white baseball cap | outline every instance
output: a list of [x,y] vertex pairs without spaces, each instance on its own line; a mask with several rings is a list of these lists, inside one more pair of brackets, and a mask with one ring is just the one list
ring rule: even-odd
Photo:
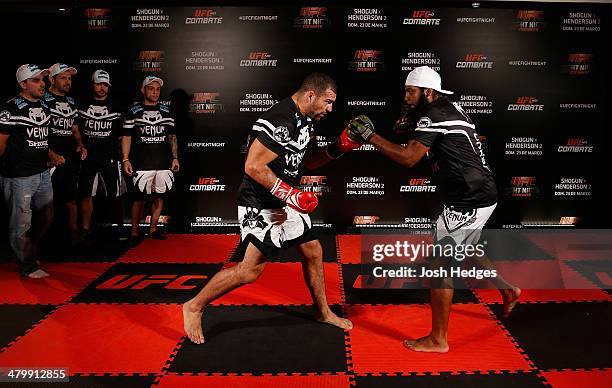
[[55,76],[65,71],[69,71],[71,75],[75,75],[77,72],[76,68],[72,67],[69,66],[63,63],[56,63],[49,68],[50,76]]
[[41,74],[45,76],[49,74],[49,69],[40,69],[37,65],[29,64],[24,64],[17,69],[16,74],[16,78],[18,83],[22,82],[28,79],[36,77]]
[[427,66],[421,66],[413,69],[408,75],[406,79],[405,86],[413,86],[426,88],[430,88],[440,93],[445,94],[452,94],[454,92],[445,90],[441,88],[441,78],[439,74],[433,69]]
[[160,88],[164,83],[162,79],[158,77],[154,76],[148,76],[143,80],[142,85],[143,88],[153,82],[157,82],[160,84]]
[[110,76],[108,72],[100,69],[95,71],[92,75],[92,81],[95,83],[105,83],[109,85],[110,86],[111,85],[110,80]]

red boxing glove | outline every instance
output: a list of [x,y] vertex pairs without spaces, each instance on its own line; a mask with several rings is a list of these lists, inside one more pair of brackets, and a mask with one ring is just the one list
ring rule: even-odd
[[338,146],[339,150],[343,153],[349,152],[360,147],[363,144],[350,138],[348,134],[348,129],[347,127],[340,135],[338,139]]
[[313,212],[318,204],[318,197],[313,193],[303,192],[287,184],[278,177],[270,192],[276,197],[287,203],[287,205],[296,210],[303,213],[309,213]]

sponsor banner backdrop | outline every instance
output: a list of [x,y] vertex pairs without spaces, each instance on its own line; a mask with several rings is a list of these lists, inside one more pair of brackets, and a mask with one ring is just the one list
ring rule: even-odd
[[[528,4],[511,8],[454,8],[429,5],[392,5],[365,3],[347,6],[314,3],[304,6],[225,7],[213,5],[193,7],[116,7],[84,8],[73,11],[75,63],[78,67],[77,87],[81,95],[87,95],[87,80],[96,68],[111,72],[113,98],[128,107],[139,98],[141,80],[152,73],[165,79],[160,102],[170,105],[177,118],[182,170],[177,176],[173,221],[189,230],[237,225],[236,192],[242,178],[248,132],[257,118],[272,105],[293,93],[306,75],[314,71],[328,72],[338,83],[339,91],[333,112],[316,124],[317,146],[324,147],[334,140],[354,114],[370,115],[380,133],[398,144],[405,144],[410,134],[395,134],[391,128],[401,112],[405,77],[414,67],[428,65],[441,73],[444,88],[455,92],[452,98],[469,114],[475,125],[498,186],[499,203],[490,223],[503,228],[546,226],[602,227],[608,225],[606,212],[598,211],[610,186],[608,177],[596,172],[609,148],[604,109],[610,61],[605,39],[609,30],[609,10],[601,6]],[[387,159],[370,146],[366,145],[315,171],[304,171],[297,186],[320,196],[320,205],[312,216],[316,224],[363,228],[382,227],[425,229],[434,222],[442,206],[437,178],[428,159],[409,170]]]

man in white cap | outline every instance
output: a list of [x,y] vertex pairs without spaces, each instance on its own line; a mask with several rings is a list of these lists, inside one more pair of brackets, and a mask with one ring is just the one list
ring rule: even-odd
[[[42,278],[50,275],[39,268],[36,248],[40,239],[46,232],[52,220],[53,214],[53,190],[48,165],[59,166],[64,163],[64,158],[51,151],[48,146],[49,126],[51,117],[49,109],[43,98],[45,91],[44,77],[48,75],[50,71],[31,64],[27,64],[19,67],[16,73],[16,78],[21,90],[20,94],[5,103],[0,109],[0,186],[9,211],[9,241],[21,275],[33,278]],[[32,211],[36,212],[36,227],[32,228]]]
[[[74,125],[82,132],[89,156],[82,162],[78,184],[83,232],[83,236],[87,241],[91,242],[93,203],[92,196],[96,195],[99,186],[104,186],[107,200],[111,201],[116,209],[121,209],[121,176],[119,172],[119,141],[122,129],[122,115],[121,110],[109,96],[109,91],[111,86],[110,75],[106,70],[98,69],[92,74],[91,85],[92,97],[80,104],[78,108],[79,113]],[[122,224],[122,212],[117,211],[120,215],[118,223]]]
[[[405,102],[411,109],[413,131],[405,147],[391,142],[377,134],[362,137],[362,141],[367,141],[389,158],[407,167],[412,167],[430,151],[435,155],[439,167],[438,178],[444,203],[443,213],[437,218],[435,240],[439,244],[478,244],[482,228],[495,209],[497,200],[496,186],[473,123],[460,106],[447,98],[452,92],[442,89],[440,75],[428,66],[421,66],[416,68],[408,74],[405,85]],[[413,351],[434,352],[447,352],[449,348],[447,339],[448,323],[453,296],[452,279],[431,279],[432,330],[428,336],[418,339],[404,341],[404,345]],[[508,315],[517,302],[521,290],[498,278],[495,284],[500,290],[504,303],[504,314]],[[447,265],[451,261],[435,258],[432,262],[434,266]]]
[[73,125],[77,114],[77,110],[75,100],[69,96],[72,86],[72,76],[78,73],[76,69],[63,63],[56,63],[50,67],[49,72],[50,88],[43,98],[49,107],[51,114],[49,141],[49,148],[55,153],[64,157],[66,164],[51,170],[55,203],[65,204],[68,215],[69,238],[70,244],[74,245],[81,241],[78,231],[77,212],[77,207],[76,203],[79,160],[86,159],[87,151],[83,144],[78,127]]
[[133,177],[133,189],[134,201],[131,214],[132,224],[130,238],[132,244],[137,244],[140,239],[138,226],[143,214],[144,202],[148,195],[152,199],[152,210],[149,237],[165,241],[166,237],[157,228],[158,220],[163,208],[163,198],[173,187],[174,177],[173,172],[179,171],[178,150],[174,119],[168,106],[159,103],[160,91],[164,83],[161,78],[154,76],[146,76],[142,83],[141,90],[143,101],[135,103],[126,115],[122,142],[122,161],[125,174]]

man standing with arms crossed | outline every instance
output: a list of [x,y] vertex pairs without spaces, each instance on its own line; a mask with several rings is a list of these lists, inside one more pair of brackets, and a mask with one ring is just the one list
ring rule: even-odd
[[87,157],[87,151],[83,144],[80,132],[77,126],[73,126],[77,113],[76,104],[72,97],[67,96],[71,89],[72,83],[72,76],[78,72],[75,68],[62,63],[56,63],[50,67],[49,78],[51,85],[44,97],[45,102],[49,107],[51,114],[49,141],[49,148],[55,153],[64,157],[65,164],[51,170],[54,195],[54,201],[65,205],[68,213],[69,241],[72,246],[82,241],[78,232],[77,209],[76,203],[79,162]]
[[[361,141],[368,142],[389,158],[407,167],[413,167],[430,150],[434,151],[439,167],[439,180],[444,202],[444,210],[436,221],[435,243],[450,242],[457,244],[478,244],[483,227],[495,209],[497,201],[497,192],[495,183],[473,123],[460,106],[444,96],[452,93],[441,88],[441,78],[436,71],[426,66],[416,68],[408,74],[405,85],[405,102],[412,110],[415,126],[410,139],[405,147],[391,142],[376,133],[361,132]],[[447,339],[449,318],[453,295],[452,279],[431,279],[432,330],[428,336],[415,340],[405,340],[404,345],[411,350],[426,352],[447,352],[449,348]],[[508,315],[517,303],[521,290],[499,277],[492,280],[501,293],[504,305],[504,316]],[[433,263],[440,263],[437,257]]]
[[304,80],[298,91],[274,105],[256,121],[249,136],[249,148],[244,168],[245,174],[239,190],[237,202],[242,246],[246,248],[243,260],[235,266],[223,270],[216,274],[198,294],[183,305],[184,329],[190,340],[198,345],[205,342],[202,326],[202,311],[209,303],[236,288],[255,281],[264,269],[266,260],[276,258],[281,250],[295,245],[303,257],[302,266],[304,277],[317,311],[316,320],[347,330],[352,328],[352,323],[347,319],[338,317],[329,307],[326,300],[321,245],[313,232],[309,214],[317,207],[318,200],[315,194],[301,191],[293,187],[297,183],[302,163],[309,169],[315,169],[361,145],[349,137],[352,126],[371,126],[371,121],[364,122],[357,118],[353,119],[337,141],[327,148],[308,154],[307,148],[315,138],[313,124],[332,111],[332,106],[336,99],[337,89],[335,82],[325,74],[313,73]]
[[[19,67],[16,73],[17,81],[21,89],[20,94],[7,102],[0,108],[0,186],[9,211],[9,242],[16,259],[20,275],[32,278],[42,278],[50,275],[40,269],[37,256],[37,245],[48,229],[53,217],[53,190],[48,165],[61,166],[65,159],[48,149],[49,122],[51,118],[49,109],[44,101],[45,85],[44,77],[50,73],[47,69],[41,70],[37,65],[27,64]],[[33,210],[36,211],[36,228],[31,231]]]

